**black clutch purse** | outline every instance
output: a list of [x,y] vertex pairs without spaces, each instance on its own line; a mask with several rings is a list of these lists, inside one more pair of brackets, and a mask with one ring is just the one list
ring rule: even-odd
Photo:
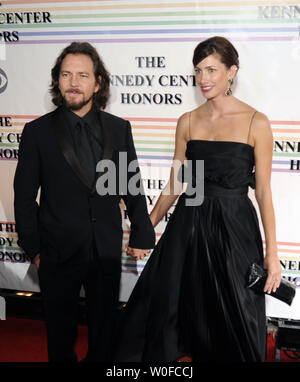
[[[250,267],[247,287],[251,289],[260,294],[262,294],[265,292],[263,291],[267,278],[268,274],[267,270],[262,268],[262,267],[255,263],[253,263]],[[289,305],[291,305],[296,291],[296,287],[291,283],[287,281],[282,278],[280,285],[275,292],[271,292],[270,295],[284,302]]]

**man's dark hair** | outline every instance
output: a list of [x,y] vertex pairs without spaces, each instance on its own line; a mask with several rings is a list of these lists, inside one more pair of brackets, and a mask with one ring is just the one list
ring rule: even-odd
[[[59,79],[61,67],[62,62],[68,54],[84,54],[90,57],[93,62],[94,68],[94,74],[97,82],[101,85],[99,91],[93,95],[93,108],[98,109],[103,109],[105,108],[109,98],[109,93],[110,79],[109,74],[104,65],[104,64],[95,48],[91,44],[87,42],[73,42],[63,50],[57,59],[55,64],[51,71],[52,81],[50,89],[50,92],[52,96],[52,102],[57,106],[63,105],[63,98],[59,89]],[[101,76],[101,83],[99,81],[98,76]]]

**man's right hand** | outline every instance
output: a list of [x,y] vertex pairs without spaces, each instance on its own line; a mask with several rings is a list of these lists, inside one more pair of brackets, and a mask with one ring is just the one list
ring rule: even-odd
[[40,254],[38,254],[34,257],[33,261],[34,263],[37,267],[38,269],[40,265]]

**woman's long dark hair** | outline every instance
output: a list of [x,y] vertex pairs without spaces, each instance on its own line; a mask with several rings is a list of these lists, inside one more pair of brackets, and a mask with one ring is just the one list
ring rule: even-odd
[[[63,50],[57,59],[55,64],[51,71],[52,79],[50,90],[52,97],[52,102],[57,106],[63,105],[63,98],[59,89],[59,79],[62,61],[66,56],[68,54],[84,54],[89,56],[93,62],[94,66],[94,74],[97,82],[101,85],[99,91],[94,94],[93,99],[93,107],[96,109],[103,109],[106,107],[109,97],[109,93],[110,79],[109,74],[104,65],[104,64],[96,50],[90,43],[86,42],[73,42]],[[97,76],[101,76],[101,84],[99,81]]]

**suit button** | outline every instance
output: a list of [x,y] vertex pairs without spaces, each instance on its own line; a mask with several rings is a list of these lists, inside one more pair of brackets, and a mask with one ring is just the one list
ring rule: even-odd
[[94,217],[92,217],[91,220],[92,222],[96,222],[96,218]]

